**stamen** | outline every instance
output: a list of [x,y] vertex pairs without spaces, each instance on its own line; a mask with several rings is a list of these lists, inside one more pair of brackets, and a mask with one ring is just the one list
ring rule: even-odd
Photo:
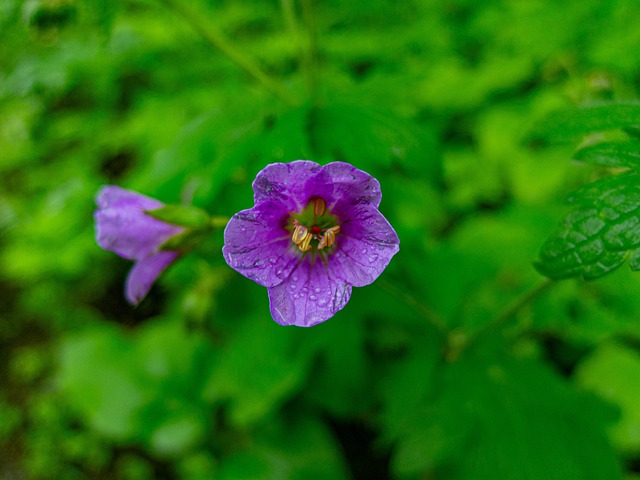
[[308,252],[311,248],[310,242],[313,237],[313,235],[312,234],[307,232],[307,233],[303,240],[298,244],[298,248],[303,252]]
[[294,244],[298,245],[303,242],[308,235],[308,230],[305,226],[298,224],[295,227],[292,237],[292,240]]
[[314,201],[314,215],[317,216],[323,216],[325,212],[326,208],[326,204],[324,200],[321,198],[316,198]]
[[321,250],[326,247],[331,247],[335,243],[336,235],[340,231],[340,227],[341,226],[337,225],[326,230],[318,245],[318,250]]

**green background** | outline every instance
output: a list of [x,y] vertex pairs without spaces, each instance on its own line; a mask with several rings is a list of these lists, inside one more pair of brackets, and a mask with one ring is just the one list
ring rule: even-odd
[[[547,284],[533,266],[541,246],[570,208],[563,203],[567,193],[616,169],[569,161],[582,136],[547,128],[542,142],[529,136],[551,112],[604,101],[633,102],[640,86],[640,4],[634,0],[604,1],[501,0],[318,1],[116,0],[2,0],[0,12],[0,479],[268,479],[605,480],[640,479],[640,276],[625,266],[598,280],[568,279]],[[252,206],[251,180],[268,163],[300,159],[346,161],[376,176],[383,187],[381,210],[400,235],[401,249],[376,284],[354,290],[350,303],[330,321],[309,329],[278,326],[270,317],[266,290],[231,270],[221,257],[222,231],[217,230],[163,275],[137,309],[123,299],[123,286],[130,263],[96,246],[92,215],[99,186],[115,183],[170,203],[192,204],[223,217]]]

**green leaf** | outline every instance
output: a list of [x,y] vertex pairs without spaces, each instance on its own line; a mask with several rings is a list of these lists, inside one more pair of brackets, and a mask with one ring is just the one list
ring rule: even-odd
[[596,393],[620,408],[621,415],[617,422],[612,426],[610,431],[613,440],[618,447],[629,453],[635,453],[640,452],[640,384],[638,380],[640,376],[640,356],[637,351],[616,343],[608,343],[600,346],[590,355],[581,362],[576,371],[576,380],[582,386]]
[[198,229],[205,228],[210,224],[210,217],[206,212],[196,207],[184,205],[166,205],[158,209],[147,211],[145,213],[154,218],[169,224]]
[[310,357],[308,352],[301,353],[296,344],[296,331],[283,328],[263,316],[258,316],[244,324],[221,350],[220,361],[213,366],[206,380],[203,396],[209,401],[228,401],[230,419],[233,424],[244,426],[257,422],[265,417],[287,398],[294,393],[304,379],[310,363]]
[[477,356],[464,358],[453,364],[443,365],[431,399],[415,412],[413,421],[407,423],[405,430],[399,437],[392,461],[393,470],[399,478],[432,477],[453,480],[540,480],[558,480],[575,479],[588,480],[621,479],[621,472],[613,450],[607,442],[604,427],[610,416],[610,410],[593,396],[577,393],[550,371],[535,362],[511,359],[482,358]]
[[325,426],[311,414],[302,419],[296,419],[285,424],[280,420],[272,420],[261,430],[255,432],[252,441],[247,443],[241,450],[221,460],[219,470],[216,475],[216,480],[233,480],[237,479],[256,480],[289,479],[293,480],[326,479],[345,480],[349,477],[338,447]]
[[632,270],[640,270],[640,214],[637,210],[640,206],[640,178],[634,173],[606,178],[592,184],[573,195],[569,200],[580,206],[567,215],[562,223],[542,246],[535,266],[543,275],[557,279],[581,275],[586,279],[593,279],[605,275],[624,263],[629,257]]
[[636,169],[640,168],[640,140],[634,140],[626,142],[606,142],[588,146],[577,151],[574,155],[575,159],[608,167],[628,167]]
[[567,141],[572,141],[581,136],[594,132],[621,129],[640,125],[640,103],[616,103],[614,104],[602,104],[555,112],[546,117],[536,125],[530,135],[531,140],[551,143]]

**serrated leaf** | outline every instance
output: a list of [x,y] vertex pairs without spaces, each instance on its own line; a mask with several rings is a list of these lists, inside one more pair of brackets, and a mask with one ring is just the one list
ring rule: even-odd
[[557,279],[581,275],[586,279],[595,279],[607,274],[622,264],[633,253],[633,261],[630,265],[634,270],[640,267],[636,251],[640,246],[640,217],[638,211],[640,204],[640,178],[635,173],[611,177],[594,183],[572,196],[571,201],[580,206],[567,215],[556,231],[546,240],[541,249],[535,266],[543,275]]
[[547,142],[551,143],[574,140],[583,135],[593,132],[621,129],[640,125],[640,103],[617,103],[597,105],[555,112],[546,117],[535,126],[529,137],[533,141]]
[[626,142],[606,142],[588,146],[577,151],[574,155],[575,159],[586,162],[609,167],[628,167],[636,169],[640,168],[640,141],[635,140]]

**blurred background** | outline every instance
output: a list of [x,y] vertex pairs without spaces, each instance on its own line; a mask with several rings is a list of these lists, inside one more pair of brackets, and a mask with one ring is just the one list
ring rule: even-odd
[[[164,479],[171,480],[234,479],[611,480],[640,478],[640,277],[625,267],[594,283],[568,279],[545,288],[532,265],[541,244],[566,212],[565,195],[598,175],[597,168],[570,162],[575,143],[543,146],[524,141],[533,124],[550,111],[600,101],[636,100],[640,83],[640,5],[637,1],[429,0],[346,2],[330,0],[1,0],[0,21],[0,479]],[[319,162],[346,161],[373,174],[382,183],[382,211],[400,235],[401,250],[376,284],[355,290],[349,304],[330,321],[310,329],[278,326],[270,317],[266,290],[229,269],[221,256],[222,232],[217,231],[165,274],[136,309],[124,301],[123,284],[131,263],[98,248],[93,237],[94,198],[101,185],[117,184],[171,203],[192,204],[225,217],[252,205],[251,181],[266,164],[302,158]]]

